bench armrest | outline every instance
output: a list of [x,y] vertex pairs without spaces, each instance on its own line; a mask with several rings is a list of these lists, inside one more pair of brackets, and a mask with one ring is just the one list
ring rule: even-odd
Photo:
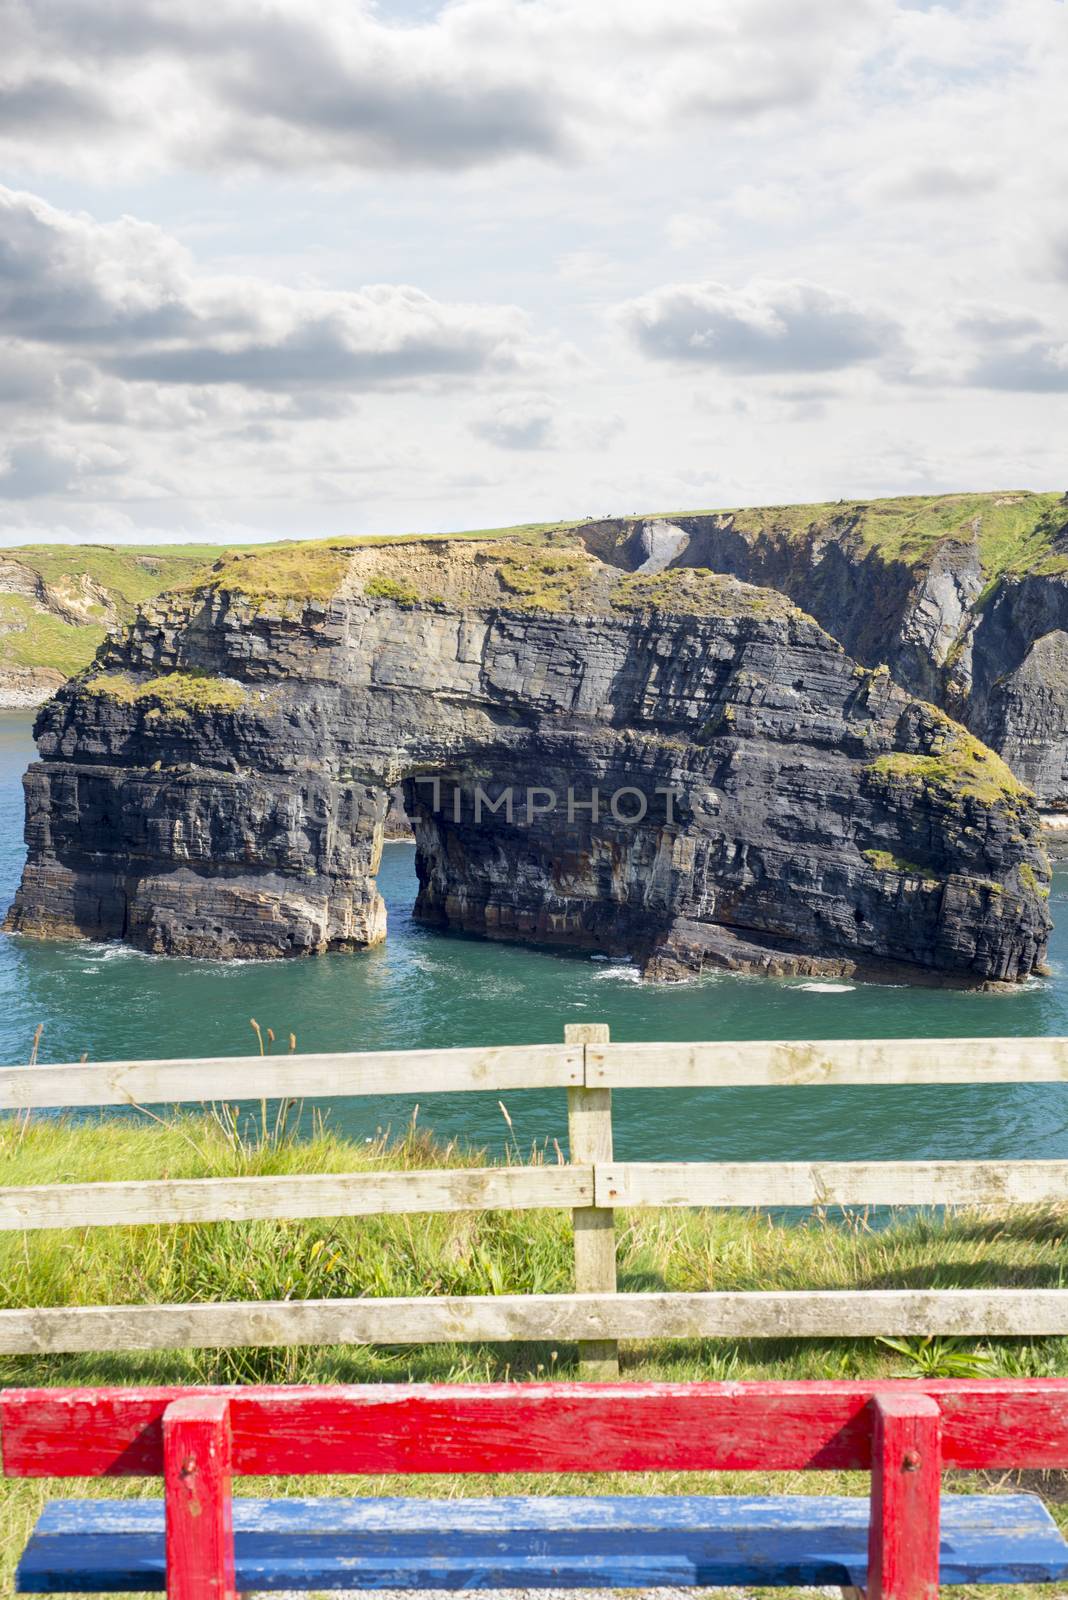
[[867,1600],[938,1600],[941,1466],[941,1419],[939,1405],[929,1396],[913,1392],[881,1392],[872,1399],[873,1418]]
[[230,1403],[225,1396],[195,1396],[170,1402],[162,1417],[166,1528],[166,1579],[168,1600],[237,1600],[233,1535]]

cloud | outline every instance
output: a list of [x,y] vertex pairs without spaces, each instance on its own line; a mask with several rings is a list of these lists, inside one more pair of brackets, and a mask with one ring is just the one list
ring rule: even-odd
[[862,307],[843,294],[808,283],[761,281],[741,290],[711,281],[702,283],[666,285],[616,308],[615,317],[642,351],[649,358],[714,366],[748,374],[832,371],[873,360],[890,352],[899,342],[900,330],[890,317]]
[[504,402],[492,413],[474,418],[470,424],[470,433],[501,450],[526,451],[577,449],[598,452],[604,450],[626,425],[617,413],[587,414],[573,411],[545,395],[516,395]]
[[550,448],[555,445],[554,410],[550,402],[538,399],[521,399],[504,404],[492,415],[476,419],[471,423],[471,431],[478,437],[502,449],[526,451]]
[[872,175],[861,187],[874,197],[898,201],[934,202],[940,204],[974,196],[985,195],[1000,185],[1001,175],[989,164],[970,161],[935,161],[920,157],[910,162],[890,164]]
[[980,341],[1004,341],[1041,333],[1043,329],[1042,319],[1030,312],[995,304],[977,302],[961,306],[956,319],[956,328],[962,335]]
[[88,126],[117,133],[117,123],[107,97],[95,86],[87,83],[72,83],[43,73],[39,75],[30,72],[19,80],[0,87],[0,139],[8,139],[17,143],[38,133],[48,140],[64,133],[80,133]]
[[33,6],[13,1],[7,9],[0,87],[0,158],[27,171],[80,163],[84,170],[198,165],[303,170],[332,168],[462,170],[521,155],[562,162],[612,141],[706,121],[740,123],[811,103],[849,71],[859,44],[876,39],[890,0],[658,0],[583,0],[450,0],[431,16],[395,21],[368,0],[215,1],[210,7],[193,0],[56,0]]
[[123,463],[119,452],[106,446],[76,448],[63,445],[57,446],[38,440],[29,440],[10,446],[0,467],[0,499],[15,500],[62,496],[77,487],[81,480],[120,472]]
[[1048,319],[1032,311],[999,303],[975,302],[962,305],[953,323],[956,333],[972,347],[957,348],[955,361],[947,366],[949,378],[969,387],[1040,394],[1068,391],[1068,337]]
[[1068,341],[1032,340],[1021,345],[993,350],[982,357],[969,371],[967,381],[974,386],[1009,391],[1028,391],[1038,393],[1068,393]]
[[1063,228],[1052,235],[1048,241],[1048,254],[1049,264],[1054,276],[1068,284],[1068,228]]
[[56,210],[33,196],[0,189],[0,331],[28,346],[59,348],[120,381],[165,385],[240,385],[252,390],[286,392],[355,391],[516,369],[533,353],[533,342],[523,314],[511,307],[443,303],[408,285],[374,285],[350,291],[289,288],[261,279],[201,274],[189,253],[161,229],[129,218],[106,224]]

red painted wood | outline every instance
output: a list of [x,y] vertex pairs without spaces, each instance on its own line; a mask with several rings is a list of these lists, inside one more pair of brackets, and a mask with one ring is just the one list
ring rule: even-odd
[[869,1468],[871,1463],[871,1396],[882,1392],[931,1394],[942,1406],[944,1462],[960,1468],[1068,1467],[1068,1379],[743,1384],[602,1384],[249,1388],[226,1390],[7,1390],[0,1395],[4,1471],[11,1476],[159,1475],[162,1470],[161,1418],[168,1402],[194,1393],[230,1397],[234,1472],[267,1474],[563,1471]]
[[195,1395],[171,1402],[162,1416],[163,1467],[166,1516],[166,1576],[168,1600],[236,1600],[232,1519],[230,1403],[224,1396]]
[[871,1403],[872,1420],[871,1503],[867,1600],[938,1600],[938,1585],[941,1464],[941,1420],[938,1402],[923,1393],[879,1393]]

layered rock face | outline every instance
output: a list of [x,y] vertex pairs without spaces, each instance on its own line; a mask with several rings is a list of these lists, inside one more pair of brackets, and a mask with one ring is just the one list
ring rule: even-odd
[[122,938],[150,951],[188,955],[273,956],[370,945],[385,935],[385,916],[374,882],[390,790],[401,784],[416,833],[420,917],[457,931],[630,955],[651,975],[680,976],[709,963],[774,972],[861,972],[967,984],[1021,980],[1042,963],[1048,931],[1047,874],[1034,803],[997,757],[936,709],[853,661],[815,622],[777,594],[698,570],[629,575],[565,541],[538,546],[425,542],[298,556],[281,580],[267,555],[224,562],[211,584],[149,604],[123,639],[107,644],[90,673],[62,689],[37,720],[41,759],[26,775],[28,866],[7,926],[37,936]]
[[897,682],[948,710],[1000,754],[1048,807],[1068,808],[1068,497],[1019,493],[1014,495],[957,496],[822,507],[794,507],[588,524],[580,531],[589,548],[627,570],[649,571],[686,566],[705,567],[777,589],[814,616],[853,655],[868,667],[886,663]]

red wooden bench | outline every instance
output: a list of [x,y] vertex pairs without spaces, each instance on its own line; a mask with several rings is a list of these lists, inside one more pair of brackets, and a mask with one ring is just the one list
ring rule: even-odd
[[[942,1582],[1062,1581],[1068,1574],[1068,1548],[1039,1500],[1028,1495],[940,1496],[941,1469],[1068,1467],[1068,1380],[870,1383],[410,1386],[199,1389],[8,1390],[0,1394],[0,1443],[5,1474],[28,1477],[160,1476],[165,1501],[57,1501],[46,1508],[20,1562],[18,1588],[25,1593],[162,1589],[174,1600],[228,1600],[239,1591],[279,1588],[639,1587],[654,1584],[836,1584],[865,1591],[870,1600],[933,1600]],[[590,1472],[839,1469],[870,1471],[870,1501],[849,1497],[622,1497],[467,1500],[231,1500],[232,1475]]]

